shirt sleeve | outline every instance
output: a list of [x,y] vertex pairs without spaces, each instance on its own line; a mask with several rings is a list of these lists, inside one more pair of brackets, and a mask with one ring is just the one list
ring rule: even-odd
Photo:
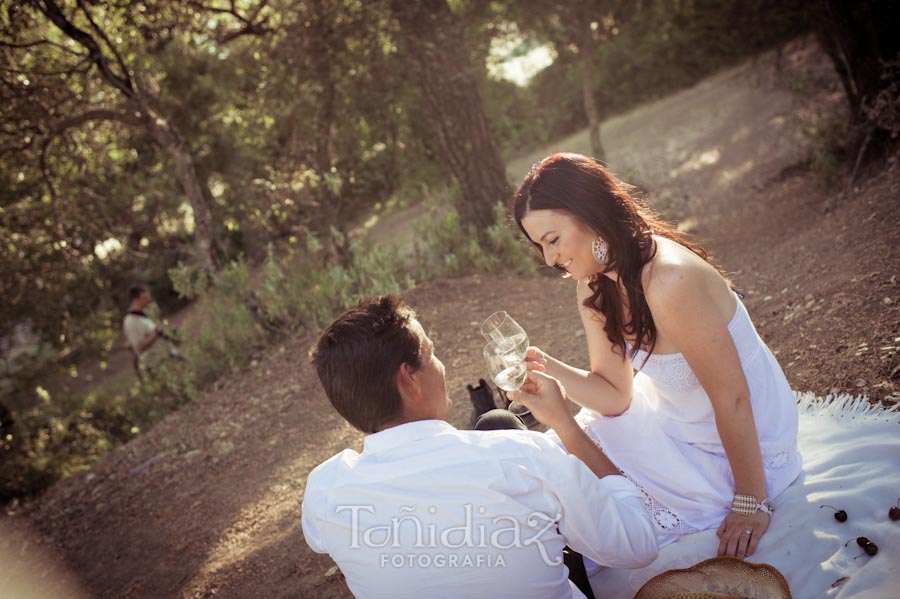
[[559,530],[570,547],[601,565],[619,568],[634,568],[646,566],[657,557],[658,545],[650,514],[645,505],[643,496],[636,486],[623,476],[611,475],[599,478],[578,458],[565,452],[548,438],[541,452],[543,476],[560,502],[561,512]]
[[317,553],[327,553],[327,549],[319,531],[315,515],[316,493],[310,494],[307,486],[307,491],[304,495],[301,508],[301,525],[303,534],[307,543],[312,550]]
[[301,515],[301,524],[304,537],[307,543],[312,550],[317,553],[327,553],[327,550],[319,533],[314,517],[310,516],[304,509]]
[[318,517],[328,511],[328,495],[327,491],[333,484],[329,460],[315,468],[308,476],[303,496],[301,508],[301,525],[304,538],[311,549],[317,553],[328,553],[328,549],[319,526],[322,518]]

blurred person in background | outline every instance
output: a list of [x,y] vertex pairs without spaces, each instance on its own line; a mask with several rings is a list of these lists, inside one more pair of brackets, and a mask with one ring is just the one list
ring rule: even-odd
[[183,359],[178,352],[176,346],[178,341],[163,330],[162,326],[147,315],[145,311],[153,301],[152,297],[148,289],[142,285],[134,285],[129,290],[129,304],[127,312],[123,320],[123,331],[134,357],[135,370],[141,379],[147,367],[151,368],[154,363],[166,358]]

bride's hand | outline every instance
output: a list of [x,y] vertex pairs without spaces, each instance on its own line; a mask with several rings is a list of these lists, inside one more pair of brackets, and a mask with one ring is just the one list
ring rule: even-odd
[[536,363],[545,368],[547,364],[547,355],[539,348],[535,346],[529,346],[526,353],[525,360],[526,364],[531,363]]
[[[718,556],[732,556],[740,559],[751,556],[755,550],[761,538],[765,533],[769,525],[770,516],[762,511],[758,511],[751,515],[741,514],[731,511],[725,518],[717,531],[720,541]],[[746,531],[751,531],[748,535]]]

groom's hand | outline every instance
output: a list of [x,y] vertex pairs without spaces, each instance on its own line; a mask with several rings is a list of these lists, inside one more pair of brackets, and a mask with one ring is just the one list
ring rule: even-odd
[[527,407],[535,418],[543,424],[554,429],[558,429],[574,421],[566,397],[564,389],[559,381],[543,372],[544,368],[541,364],[534,362],[527,362],[528,375],[520,390],[508,392],[508,398]]

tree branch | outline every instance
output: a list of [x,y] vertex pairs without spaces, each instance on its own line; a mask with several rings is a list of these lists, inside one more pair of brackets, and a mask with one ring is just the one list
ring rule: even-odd
[[48,162],[47,161],[47,155],[51,142],[56,138],[51,136],[46,139],[42,145],[39,161],[39,165],[42,176],[48,188],[49,193],[54,204],[58,199],[52,180]]
[[32,47],[40,45],[50,45],[70,54],[80,57],[84,57],[87,56],[75,51],[60,44],[47,40],[37,40],[37,41],[18,43],[4,42],[0,41],[0,47],[14,48],[19,49]]
[[63,13],[54,0],[43,0],[42,12],[61,30],[72,39],[88,49],[90,59],[98,68],[104,79],[118,89],[129,99],[135,99],[136,92],[126,71],[126,78],[122,78],[111,70],[104,54],[98,43],[91,35],[75,26]]
[[130,75],[129,70],[120,54],[103,30],[96,24],[86,6],[84,0],[79,0],[79,6],[96,34],[100,37],[113,55],[121,70],[123,80],[127,82],[130,88],[134,90],[134,85]]
[[238,11],[234,2],[230,1],[230,8],[223,8],[207,5],[202,2],[194,0],[189,0],[186,4],[200,11],[231,15],[247,26],[254,24],[242,15]]
[[264,26],[264,23],[269,19],[264,19],[262,23],[249,25],[245,26],[240,29],[232,31],[225,35],[217,39],[218,43],[225,44],[239,37],[246,35],[263,35],[272,31],[272,28]]
[[48,187],[50,195],[54,202],[58,199],[51,177],[51,173],[47,159],[49,149],[53,141],[67,130],[91,121],[117,121],[133,126],[142,126],[141,119],[136,116],[111,110],[99,109],[89,111],[63,120],[53,127],[42,145],[39,162],[42,176]]
[[51,135],[58,135],[69,129],[91,121],[112,121],[121,122],[130,126],[141,127],[144,123],[138,116],[128,113],[105,109],[97,109],[88,111],[82,114],[71,117],[56,124],[51,131]]
[[[63,74],[82,73],[86,72],[89,68],[89,56],[79,55],[84,57],[77,63],[70,68],[62,70],[54,71],[26,70],[4,67],[0,67],[0,70],[20,74],[28,74],[46,76],[51,76]],[[88,63],[88,67],[84,69],[78,68],[87,63]]]
[[238,29],[227,32],[222,36],[217,38],[216,41],[221,44],[227,43],[239,37],[246,35],[263,35],[272,31],[272,28],[267,26],[269,18],[265,17],[261,20],[257,20],[261,11],[268,5],[269,0],[262,0],[247,18],[240,13],[234,0],[230,0],[230,8],[224,8],[207,5],[202,2],[195,0],[189,0],[188,5],[200,11],[230,15],[244,25]]

